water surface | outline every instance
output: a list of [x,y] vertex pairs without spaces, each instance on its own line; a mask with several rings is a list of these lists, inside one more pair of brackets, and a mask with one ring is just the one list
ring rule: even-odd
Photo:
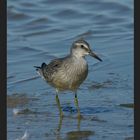
[[[133,65],[133,1],[129,0],[123,0],[119,1],[115,0],[86,0],[73,0],[69,1],[57,0],[36,0],[32,1],[16,0],[7,0],[8,31],[7,33],[8,43],[8,59],[7,63],[8,71],[7,79],[8,83],[7,92],[8,96],[7,99],[8,103],[7,110],[7,132],[8,140],[14,140],[20,138],[27,132],[27,139],[34,140],[82,140],[123,140],[134,139],[133,128],[134,130],[133,101],[133,92],[134,88],[133,83],[134,82]],[[89,64],[89,73],[87,78],[78,91],[78,97],[83,119],[79,121],[76,117],[77,112],[74,103],[74,95],[70,92],[66,92],[59,94],[62,107],[65,115],[64,119],[60,119],[55,100],[55,90],[38,77],[34,68],[32,67],[35,65],[39,65],[43,62],[49,63],[49,61],[55,58],[64,56],[69,53],[72,42],[80,37],[85,38],[90,44],[92,49],[96,51],[103,60],[103,62],[99,62],[93,58],[87,57],[87,60]]]

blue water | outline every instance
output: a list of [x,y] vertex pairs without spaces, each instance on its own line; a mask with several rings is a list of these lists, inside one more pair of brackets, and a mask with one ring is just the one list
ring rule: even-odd
[[[8,27],[7,38],[8,48],[7,52],[8,56],[7,66],[8,70],[7,81],[8,81],[7,92],[8,96],[12,96],[16,93],[19,96],[23,94],[29,99],[29,102],[25,104],[18,104],[14,107],[8,107],[7,124],[8,128],[7,132],[8,140],[11,140],[19,138],[24,135],[25,130],[28,130],[30,140],[52,140],[56,139],[63,140],[77,139],[100,140],[125,140],[129,138],[133,139],[134,135],[133,108],[127,108],[119,106],[121,104],[126,104],[133,103],[133,92],[134,88],[133,53],[134,48],[133,45],[133,27],[134,23],[133,14],[134,12],[133,1],[129,0],[123,0],[119,1],[115,0],[73,0],[69,1],[57,0],[36,0],[32,1],[16,0],[7,0],[7,7]],[[89,73],[87,78],[78,91],[79,106],[84,117],[80,122],[75,118],[76,114],[76,109],[74,105],[74,96],[71,92],[67,92],[59,94],[60,100],[65,116],[61,124],[59,121],[59,115],[55,100],[55,90],[39,78],[33,66],[35,65],[39,65],[43,62],[49,63],[53,58],[62,57],[68,54],[71,46],[72,42],[80,37],[84,38],[89,43],[91,47],[103,60],[103,62],[99,62],[92,58],[86,57],[89,64]],[[24,109],[28,108],[32,112],[20,114],[15,116],[13,113],[14,108]],[[59,126],[61,126],[61,130],[57,134],[56,131]]]

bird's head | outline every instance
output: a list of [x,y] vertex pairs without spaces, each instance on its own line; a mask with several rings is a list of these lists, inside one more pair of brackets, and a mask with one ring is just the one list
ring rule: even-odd
[[83,57],[87,55],[89,55],[99,60],[99,61],[103,61],[90,49],[90,46],[85,40],[81,39],[79,40],[78,40],[74,42],[73,42],[71,50],[71,54],[77,57]]

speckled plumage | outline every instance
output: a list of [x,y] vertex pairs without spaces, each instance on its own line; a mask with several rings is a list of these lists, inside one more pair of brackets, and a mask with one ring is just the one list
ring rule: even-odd
[[[69,55],[63,58],[60,58],[53,60],[48,64],[42,63],[42,65],[41,67],[37,67],[36,66],[37,70],[44,80],[48,82],[51,86],[55,87],[56,89],[61,91],[63,90],[67,90],[76,91],[78,88],[86,78],[88,74],[88,65],[85,59],[85,55],[87,55],[92,52],[87,42],[83,40],[77,40],[79,41],[75,41],[72,45],[71,50]],[[101,59],[96,56],[98,60],[99,59],[101,62]],[[82,48],[81,46],[82,44]]]
[[88,71],[88,66],[85,60],[82,58],[78,60],[76,58],[69,56],[68,57],[60,59],[58,59],[54,60],[47,65],[45,65],[42,69],[42,73],[44,77],[44,78],[47,82],[58,90],[70,90],[75,91],[85,79],[87,77]]

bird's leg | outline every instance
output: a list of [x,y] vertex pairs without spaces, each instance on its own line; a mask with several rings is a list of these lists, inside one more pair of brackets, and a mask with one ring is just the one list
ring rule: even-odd
[[60,132],[62,125],[63,117],[61,117],[59,118],[59,122],[58,126],[57,131]]
[[78,113],[78,117],[77,115],[78,119],[80,119],[82,118],[82,114],[81,116],[79,105],[78,102],[77,93],[75,91],[75,104],[77,108]]
[[58,91],[56,94],[56,101],[59,111],[60,117],[63,117],[63,112],[61,107],[60,102],[58,95]]

